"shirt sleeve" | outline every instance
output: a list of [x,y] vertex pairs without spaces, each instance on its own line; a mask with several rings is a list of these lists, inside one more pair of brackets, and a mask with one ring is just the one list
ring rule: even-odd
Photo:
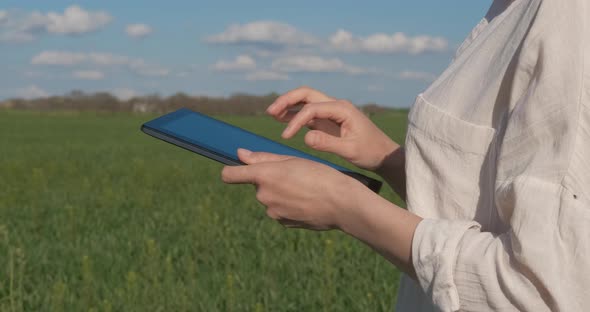
[[532,37],[525,41],[519,62],[529,62],[530,70],[515,78],[512,83],[525,85],[522,94],[509,109],[506,128],[499,138],[501,144],[496,162],[495,206],[507,229],[503,232],[483,231],[481,225],[473,221],[426,218],[417,226],[412,243],[412,259],[420,286],[438,308],[444,311],[584,311],[590,306],[590,183],[589,149],[590,135],[590,88],[587,56],[588,52],[586,17],[590,11],[585,1],[574,1],[566,14],[560,11],[558,1],[545,1],[537,16],[538,24],[533,26]]
[[420,285],[438,307],[445,311],[485,311],[490,310],[547,311],[551,310],[570,311],[583,311],[589,303],[590,250],[588,240],[590,236],[590,208],[562,186],[537,179],[524,177],[516,180],[510,187],[512,205],[526,207],[526,209],[515,209],[514,221],[519,223],[506,233],[497,234],[481,231],[477,222],[424,219],[416,230],[413,243],[413,261]]

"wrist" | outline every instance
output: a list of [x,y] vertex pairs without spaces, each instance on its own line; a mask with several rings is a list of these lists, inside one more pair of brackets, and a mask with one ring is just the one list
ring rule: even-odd
[[334,217],[336,228],[346,233],[351,234],[350,232],[360,218],[364,213],[365,207],[370,206],[370,202],[373,200],[372,196],[376,197],[380,197],[357,180],[348,176],[344,176],[345,180],[343,183],[342,191],[336,197],[337,200],[336,205],[337,208],[334,212]]
[[390,149],[389,153],[386,154],[381,163],[374,171],[377,174],[384,178],[388,175],[390,175],[393,173],[397,173],[401,171],[405,171],[405,149],[401,146],[397,145],[394,149]]
[[356,206],[352,209],[340,219],[339,229],[343,232],[365,243],[381,254],[385,258],[400,269],[411,276],[415,275],[411,257],[413,235],[419,223],[422,219],[418,216],[388,201],[375,193],[361,194],[358,200],[353,202]]

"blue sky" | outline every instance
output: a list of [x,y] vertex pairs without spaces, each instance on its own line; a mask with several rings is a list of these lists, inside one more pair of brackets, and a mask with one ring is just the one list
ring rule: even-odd
[[406,107],[412,104],[416,95],[430,84],[451,61],[454,51],[471,29],[484,15],[490,3],[467,0],[449,2],[437,0],[407,1],[323,1],[126,1],[25,1],[3,0],[0,8],[0,99],[62,94],[74,89],[91,92],[109,91],[123,98],[138,95],[157,93],[167,95],[180,91],[194,95],[226,96],[238,92],[261,94],[286,91],[301,85],[308,85],[340,98],[346,98],[357,104],[372,102],[387,106]]

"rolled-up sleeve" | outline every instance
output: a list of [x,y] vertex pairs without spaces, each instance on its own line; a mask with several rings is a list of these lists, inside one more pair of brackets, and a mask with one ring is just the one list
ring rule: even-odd
[[416,102],[410,111],[406,147],[407,204],[409,210],[424,218],[416,228],[412,243],[412,259],[420,289],[412,283],[406,290],[400,307],[411,312],[413,303],[427,295],[434,306],[419,310],[469,311],[587,311],[590,306],[590,160],[590,4],[586,0],[569,1],[566,7],[560,1],[529,0],[525,1],[494,1],[509,5],[478,37]]
[[470,229],[478,230],[479,226],[476,222],[429,219],[424,219],[419,224],[415,232],[412,247],[413,263],[419,283],[432,299],[436,305],[449,307],[453,310],[458,310],[460,307],[459,297],[454,279],[455,260],[457,257],[457,251],[460,247],[460,242]]
[[584,311],[590,303],[590,207],[575,194],[558,184],[549,183],[538,178],[520,177],[505,186],[507,200],[503,204],[513,206],[512,228],[506,233],[496,234],[482,231],[476,222],[438,219],[424,219],[416,229],[413,242],[413,262],[420,285],[436,306],[445,311]]

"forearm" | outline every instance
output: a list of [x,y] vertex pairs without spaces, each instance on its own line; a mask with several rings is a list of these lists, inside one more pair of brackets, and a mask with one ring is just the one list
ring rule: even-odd
[[381,197],[371,192],[365,192],[360,195],[355,203],[356,207],[347,212],[340,221],[339,228],[344,232],[364,242],[370,246],[398,268],[411,276],[415,276],[411,255],[413,234],[418,224],[422,219],[418,216],[407,211],[393,204]]
[[404,201],[406,200],[406,185],[405,162],[405,150],[403,147],[399,147],[386,156],[379,168],[374,171],[381,176]]

